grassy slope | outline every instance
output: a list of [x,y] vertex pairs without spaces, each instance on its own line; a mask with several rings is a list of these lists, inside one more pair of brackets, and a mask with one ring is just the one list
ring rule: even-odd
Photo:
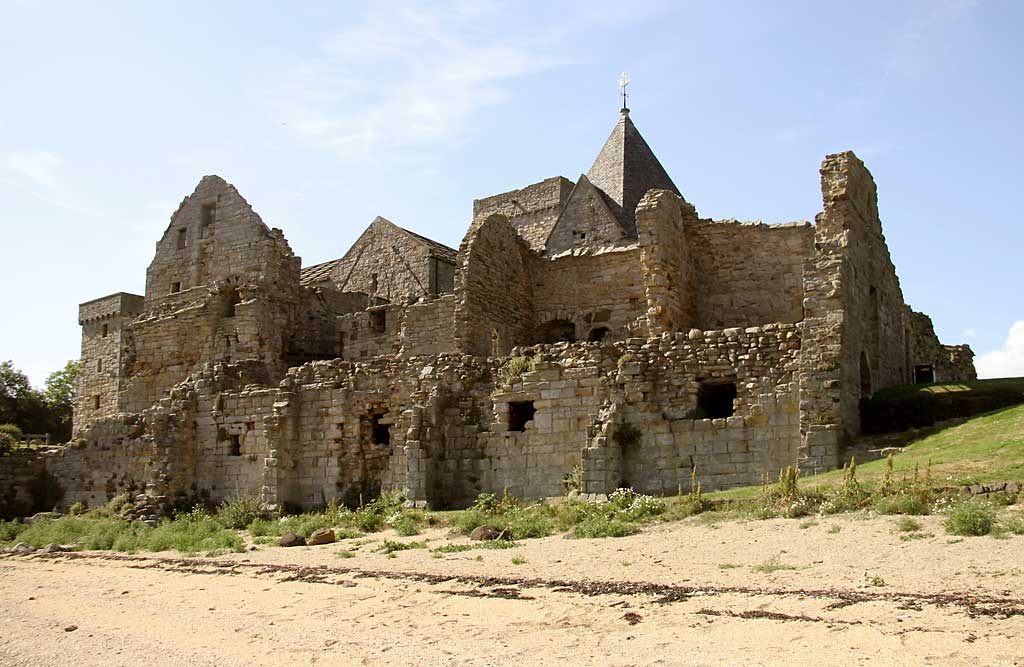
[[[999,481],[1024,481],[1024,404],[975,417],[957,426],[952,426],[913,442],[893,458],[893,467],[897,481],[905,473],[909,478],[917,467],[922,475],[930,460],[933,484],[940,485],[972,484]],[[857,476],[860,481],[877,482],[885,474],[886,460],[878,460],[857,466]],[[842,469],[801,479],[801,484],[805,487],[838,485],[842,479]],[[760,487],[745,487],[712,494],[711,498],[744,498],[760,494]]]
[[1009,390],[1024,392],[1024,377],[1020,378],[1004,378],[984,380],[977,380],[945,384],[932,384],[904,385],[881,390],[873,396],[886,400],[897,400],[922,395],[964,394],[968,393],[981,394]]

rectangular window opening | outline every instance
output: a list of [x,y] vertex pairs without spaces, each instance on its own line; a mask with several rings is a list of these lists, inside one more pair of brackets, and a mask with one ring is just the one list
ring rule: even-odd
[[369,317],[369,324],[371,331],[377,334],[383,334],[386,330],[386,310],[378,310],[376,311],[371,311]]
[[536,412],[533,401],[517,401],[509,403],[509,431],[523,432],[526,428],[526,424],[533,420]]
[[183,249],[187,247],[187,229],[179,229],[177,232],[177,249]]
[[107,337],[109,332],[109,325],[105,323],[105,324],[102,325],[101,334],[102,337]]
[[229,456],[241,456],[242,453],[241,448],[241,436],[238,434],[230,435]]
[[914,383],[917,384],[934,383],[935,379],[934,366],[930,364],[926,365],[916,365],[914,368]]
[[96,371],[98,372],[102,372],[103,368],[103,361],[102,359],[98,359],[96,363]]
[[737,390],[735,382],[709,381],[701,381],[698,393],[698,405],[696,413],[697,418],[717,419],[730,417],[735,413],[734,402],[737,396]]
[[181,290],[181,283],[179,282],[173,282],[171,283],[170,292],[172,294],[179,293]]
[[93,397],[93,401],[94,409],[97,409],[96,410],[100,409],[101,403],[101,398],[98,394]]

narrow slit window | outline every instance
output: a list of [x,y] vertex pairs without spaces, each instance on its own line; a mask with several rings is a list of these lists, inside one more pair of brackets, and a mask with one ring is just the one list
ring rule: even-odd
[[93,405],[96,410],[100,409],[101,403],[101,398],[98,394],[93,397]]
[[536,412],[533,401],[517,401],[509,403],[509,431],[523,432],[526,428],[526,424],[533,420]]
[[389,425],[382,423],[385,413],[381,412],[376,412],[371,415],[372,426],[371,435],[371,442],[376,445],[390,445],[390,429]]
[[234,434],[230,436],[229,453],[230,456],[241,456],[242,453],[241,448],[242,444],[241,441],[241,436],[238,434]]
[[109,325],[105,323],[102,326],[101,332],[101,336],[103,337],[107,337],[109,332]]
[[201,208],[201,238],[209,238],[212,234],[212,227],[215,221],[216,213],[216,208],[215,204],[204,204]]
[[102,359],[98,359],[96,363],[96,371],[98,372],[102,372],[103,368],[103,361]]

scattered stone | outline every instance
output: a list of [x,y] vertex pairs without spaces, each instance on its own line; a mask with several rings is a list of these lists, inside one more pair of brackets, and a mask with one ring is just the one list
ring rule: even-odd
[[72,632],[77,630],[79,626],[71,624],[65,627],[64,630],[66,632]]
[[12,551],[16,553],[30,553],[36,551],[35,547],[25,542],[19,542],[13,547]]
[[285,532],[278,541],[279,546],[284,547],[305,546],[307,541],[303,537],[292,532]]
[[24,522],[26,525],[30,525],[37,521],[45,519],[55,519],[63,516],[58,512],[54,512],[51,511],[47,512],[39,512],[25,519]]
[[493,527],[487,526],[479,526],[471,532],[470,537],[471,540],[480,541],[492,541],[502,539],[509,539],[507,531],[500,531]]
[[335,542],[336,538],[334,530],[325,528],[314,531],[306,542],[307,545],[311,546],[327,544]]

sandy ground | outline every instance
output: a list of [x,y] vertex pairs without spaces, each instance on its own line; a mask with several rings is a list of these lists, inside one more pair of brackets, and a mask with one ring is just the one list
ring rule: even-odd
[[[892,518],[851,515],[820,519],[802,529],[800,520],[734,521],[708,525],[693,521],[649,528],[640,535],[620,539],[572,540],[559,536],[527,541],[512,550],[476,550],[437,557],[425,550],[400,551],[392,559],[373,551],[384,538],[427,541],[429,546],[466,541],[436,529],[411,539],[382,534],[326,546],[286,549],[266,546],[246,553],[210,558],[163,554],[99,554],[0,556],[0,665],[153,666],[212,665],[667,665],[1024,665],[1024,537],[959,539],[945,535],[936,517],[921,518],[927,538],[903,542]],[[355,558],[339,558],[342,549],[354,551]]]

